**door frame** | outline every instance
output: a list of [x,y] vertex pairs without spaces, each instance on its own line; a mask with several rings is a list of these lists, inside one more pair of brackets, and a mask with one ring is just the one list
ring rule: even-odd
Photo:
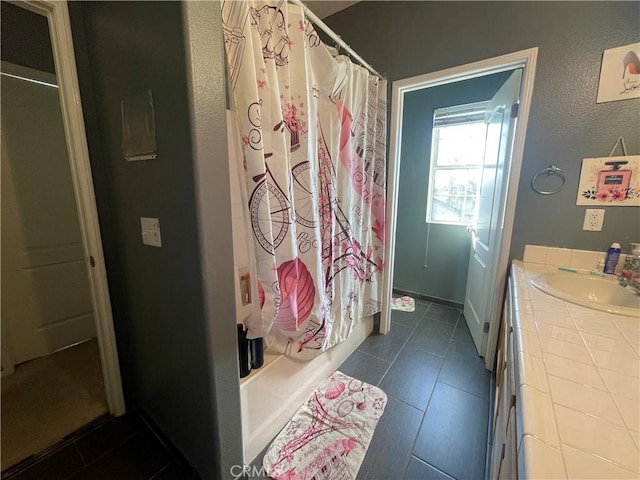
[[67,2],[52,0],[26,0],[11,3],[47,18],[54,61],[72,180],[78,215],[85,260],[90,287],[107,401],[110,413],[116,417],[125,414],[125,406],[106,269],[90,163],[73,45]]
[[522,67],[523,71],[518,119],[516,123],[511,160],[511,168],[507,188],[506,206],[504,216],[504,224],[497,264],[497,287],[493,297],[490,301],[490,322],[485,359],[485,367],[492,371],[494,363],[499,330],[500,301],[502,297],[506,279],[518,188],[525,140],[536,69],[538,46],[528,49],[438,71],[395,81],[392,86],[391,126],[387,188],[386,226],[385,237],[386,267],[383,273],[383,306],[380,323],[380,334],[387,334],[391,326],[391,305],[395,249],[402,129],[402,119],[405,93],[465,80]]

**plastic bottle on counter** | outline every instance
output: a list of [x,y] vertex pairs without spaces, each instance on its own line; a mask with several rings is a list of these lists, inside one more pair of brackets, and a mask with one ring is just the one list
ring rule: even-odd
[[621,251],[621,247],[619,243],[616,242],[611,244],[610,248],[608,249],[605,261],[605,266],[603,272],[606,274],[614,275],[618,263]]
[[640,243],[631,243],[632,247],[632,253],[626,257],[624,266],[622,270],[622,276],[629,279],[636,279],[640,278]]

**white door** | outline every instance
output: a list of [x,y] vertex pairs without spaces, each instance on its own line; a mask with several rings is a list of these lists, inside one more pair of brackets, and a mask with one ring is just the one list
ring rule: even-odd
[[96,336],[93,310],[67,149],[58,90],[55,86],[49,86],[2,75],[1,80],[2,97],[1,214],[1,314],[3,347],[8,347],[13,362],[17,364]]
[[496,267],[502,239],[506,192],[508,182],[513,139],[522,74],[522,69],[517,69],[509,78],[492,99],[487,109],[486,120],[488,124],[487,135],[478,204],[478,211],[476,225],[470,229],[473,235],[464,308],[464,315],[479,354],[484,357],[486,348],[489,322],[494,309],[492,303],[497,283],[496,278]]

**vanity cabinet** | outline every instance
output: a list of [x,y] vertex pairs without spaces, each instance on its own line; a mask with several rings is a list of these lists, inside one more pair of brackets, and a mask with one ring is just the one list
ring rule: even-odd
[[496,369],[496,388],[492,422],[493,437],[490,462],[490,479],[517,479],[517,442],[516,419],[516,386],[515,373],[517,369],[513,326],[512,297],[512,280],[509,279],[507,296],[505,301],[498,345]]

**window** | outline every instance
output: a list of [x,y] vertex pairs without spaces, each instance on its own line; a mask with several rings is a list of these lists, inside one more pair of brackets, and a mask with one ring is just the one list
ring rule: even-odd
[[437,109],[434,114],[427,211],[427,223],[468,224],[474,221],[481,177],[481,170],[484,153],[487,127],[484,121],[485,113],[488,102],[482,102]]

